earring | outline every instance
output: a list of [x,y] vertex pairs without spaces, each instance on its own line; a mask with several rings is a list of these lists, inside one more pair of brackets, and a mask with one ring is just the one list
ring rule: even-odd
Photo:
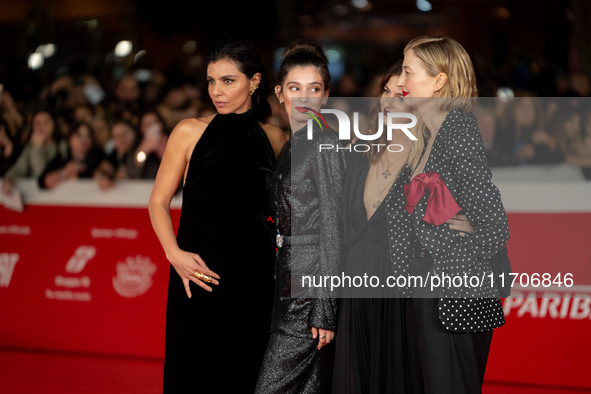
[[283,102],[283,100],[281,99],[279,99],[279,103],[282,104]]
[[256,90],[257,90],[258,86],[253,86],[250,91],[250,95],[252,96]]

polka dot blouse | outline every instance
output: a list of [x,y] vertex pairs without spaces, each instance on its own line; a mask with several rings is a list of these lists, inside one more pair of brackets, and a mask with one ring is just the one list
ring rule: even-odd
[[[434,259],[433,271],[439,275],[467,278],[478,278],[480,286],[444,286],[440,288],[439,318],[446,329],[457,332],[480,332],[504,325],[504,316],[497,289],[490,285],[491,266],[490,261],[493,256],[504,248],[509,236],[508,223],[499,192],[491,180],[492,174],[488,167],[484,146],[475,117],[471,114],[455,109],[447,115],[437,134],[424,171],[438,173],[474,228],[474,233],[462,237],[446,223],[436,226],[422,220],[427,206],[428,192],[419,202],[410,216],[404,209],[404,196],[401,192],[392,190],[388,200],[388,230],[392,263],[395,267],[398,275],[407,275],[410,271],[410,242],[416,237]],[[400,184],[410,181],[409,169],[401,175]],[[471,282],[476,285],[476,279]]]

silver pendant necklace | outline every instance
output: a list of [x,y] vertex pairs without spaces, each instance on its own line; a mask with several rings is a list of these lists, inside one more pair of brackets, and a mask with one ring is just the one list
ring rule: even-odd
[[[377,197],[378,197],[376,201],[372,204],[373,209],[377,209],[382,202],[382,195],[385,190],[389,190],[393,182],[388,182],[382,187],[380,187],[378,165],[376,165],[375,177],[376,179],[376,189],[378,193]],[[386,159],[388,164],[386,168],[381,172],[382,177],[387,180],[390,176],[394,175],[390,171],[390,167],[394,164],[398,163],[401,160],[406,158],[403,156],[399,159],[391,163],[386,153]]]

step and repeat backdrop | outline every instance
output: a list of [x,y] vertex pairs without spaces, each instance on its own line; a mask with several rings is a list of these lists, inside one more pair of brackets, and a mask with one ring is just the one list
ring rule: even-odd
[[[0,207],[0,347],[156,358],[163,358],[166,294],[170,267],[151,228],[147,205],[152,183],[141,181],[122,182],[110,191],[103,192],[91,181],[66,182],[53,191],[39,191],[32,179],[19,182],[25,201],[24,211],[19,212]],[[548,170],[529,170],[529,174],[519,177],[514,171],[496,172],[494,178],[500,190],[508,213],[511,235],[508,247],[514,273],[510,279],[513,283],[512,296],[503,301],[507,324],[495,332],[486,377],[488,381],[587,388],[591,388],[591,334],[591,183],[561,175],[548,182]],[[171,216],[176,227],[180,214],[180,197],[174,197]]]

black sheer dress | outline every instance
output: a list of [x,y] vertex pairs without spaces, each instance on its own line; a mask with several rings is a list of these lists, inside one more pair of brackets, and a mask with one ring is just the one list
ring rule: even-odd
[[278,233],[283,236],[283,245],[279,248],[276,263],[276,292],[271,329],[271,336],[257,385],[256,394],[301,394],[330,393],[331,379],[335,345],[331,343],[317,351],[318,339],[312,339],[311,327],[336,330],[336,301],[325,287],[313,288],[301,285],[302,275],[337,275],[340,267],[341,243],[342,180],[344,175],[344,156],[342,152],[330,151],[318,152],[319,143],[338,145],[337,133],[330,131],[314,131],[314,138],[308,141],[305,130],[296,131],[283,149],[271,187],[275,202],[273,215]]
[[188,298],[181,280],[172,265],[170,271],[167,308],[164,384],[164,393],[232,393],[253,393],[268,339],[274,291],[273,266],[275,251],[273,229],[267,221],[270,212],[268,208],[269,182],[275,166],[275,156],[269,141],[251,111],[241,114],[216,115],[193,150],[183,191],[183,202],[177,238],[179,247],[183,250],[199,254],[211,270],[220,275],[220,284],[210,293],[191,283],[192,299]]
[[[401,299],[401,294],[395,289],[379,286],[375,288],[361,287],[347,293],[348,298],[340,299],[333,384],[333,392],[341,394],[398,394],[422,392],[422,376],[416,335],[414,331],[414,316],[409,299]],[[364,202],[364,189],[369,169],[369,162],[364,154],[352,152],[349,156],[344,184],[344,233],[346,254],[344,272],[351,277],[356,276],[378,277],[382,285],[387,277],[394,274],[390,258],[387,221],[388,217],[386,200],[397,193],[404,193],[400,176],[393,185],[388,195],[368,220]]]

